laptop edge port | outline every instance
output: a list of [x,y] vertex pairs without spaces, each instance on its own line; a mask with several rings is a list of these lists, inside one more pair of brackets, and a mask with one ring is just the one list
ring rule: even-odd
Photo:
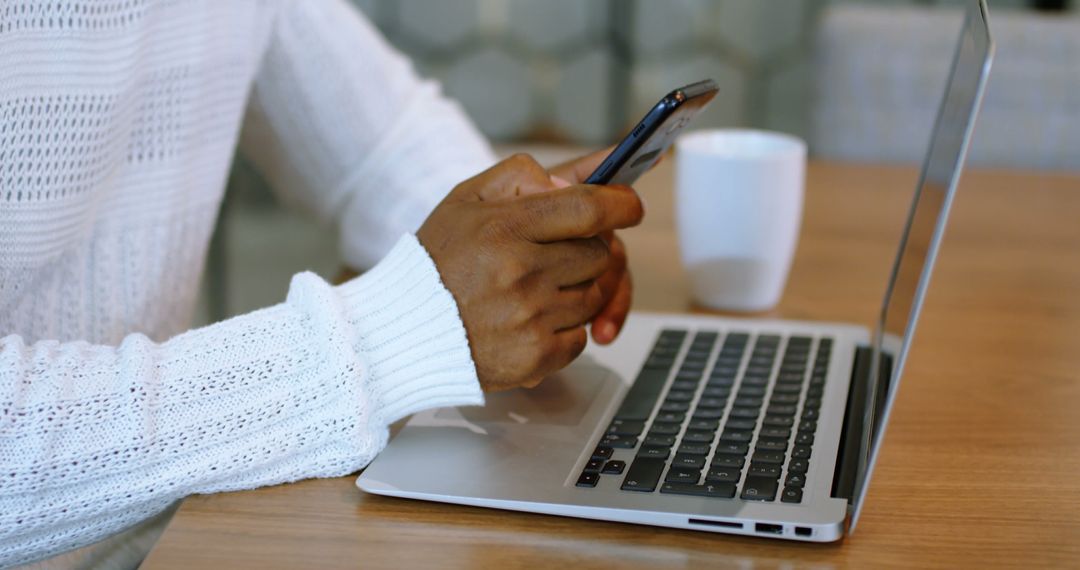
[[760,533],[771,534],[783,534],[783,526],[778,524],[760,523],[755,523],[755,528],[756,532]]
[[796,536],[804,537],[808,537],[812,536],[812,529],[808,527],[795,526],[795,532]]

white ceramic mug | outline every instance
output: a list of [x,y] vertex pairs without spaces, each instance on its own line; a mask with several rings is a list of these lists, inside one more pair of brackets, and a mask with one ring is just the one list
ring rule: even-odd
[[688,273],[694,298],[704,306],[736,311],[765,311],[779,303],[788,276],[801,224],[807,145],[797,137],[768,131],[719,129],[695,131],[681,137],[676,146],[676,217],[682,260]]

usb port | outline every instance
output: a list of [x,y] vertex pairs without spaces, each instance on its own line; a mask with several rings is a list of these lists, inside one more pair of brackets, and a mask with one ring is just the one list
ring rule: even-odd
[[804,537],[808,537],[812,536],[812,529],[808,527],[795,526],[795,532],[796,536]]
[[756,532],[768,534],[782,534],[783,530],[782,525],[776,524],[760,523],[756,523],[755,528]]

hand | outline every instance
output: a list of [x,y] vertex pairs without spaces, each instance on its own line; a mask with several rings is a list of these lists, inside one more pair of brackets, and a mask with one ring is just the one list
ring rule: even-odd
[[[621,329],[630,310],[632,301],[632,280],[628,266],[626,249],[623,243],[614,232],[605,232],[602,236],[608,243],[611,256],[611,262],[608,269],[597,281],[605,300],[603,308],[591,323],[592,338],[600,344],[608,344],[614,341]],[[613,149],[608,148],[568,162],[549,170],[557,187],[582,183],[602,162]]]
[[544,377],[572,362],[587,346],[585,325],[602,310],[607,300],[598,281],[613,263],[612,249],[600,234],[639,223],[644,212],[637,194],[622,187],[574,185],[558,189],[547,172],[528,155],[516,155],[454,188],[417,231],[418,239],[432,257],[448,290],[454,296],[467,332],[481,385],[487,391],[537,385]]

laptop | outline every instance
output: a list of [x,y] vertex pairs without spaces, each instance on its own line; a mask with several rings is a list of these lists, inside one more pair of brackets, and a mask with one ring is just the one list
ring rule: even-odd
[[533,389],[488,395],[486,406],[434,409],[414,416],[356,481],[361,490],[380,495],[638,524],[816,542],[834,541],[855,529],[895,398],[960,174],[993,53],[984,0],[971,1],[875,330],[855,325],[666,314],[631,313],[618,341],[608,346],[592,345],[571,365]]

